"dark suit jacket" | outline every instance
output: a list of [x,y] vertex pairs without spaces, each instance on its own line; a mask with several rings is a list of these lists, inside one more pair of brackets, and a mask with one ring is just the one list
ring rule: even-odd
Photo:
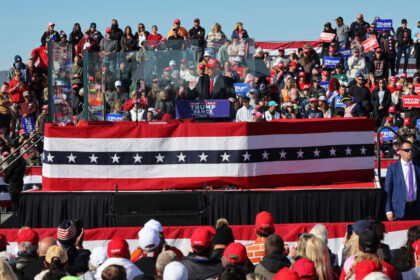
[[371,97],[371,104],[372,102],[375,117],[377,117],[379,112],[379,106],[383,106],[384,108],[382,109],[383,113],[387,114],[389,106],[391,106],[391,94],[389,90],[390,89],[386,89],[384,95],[382,102],[383,103],[380,103],[379,96],[379,90],[377,86],[373,91]]
[[223,99],[234,98],[236,97],[232,79],[221,74],[220,73],[215,83],[211,95],[209,91],[210,87],[210,78],[207,74],[200,77],[197,83],[196,88],[192,91],[191,95],[191,99],[194,99],[198,97],[199,100],[212,99]]
[[[406,195],[406,184],[404,178],[401,162],[402,161],[398,161],[388,167],[387,172],[385,184],[385,191],[387,195],[386,202],[385,211],[388,212],[393,211],[395,218],[399,219],[403,218],[405,213]],[[417,188],[417,192],[416,205],[419,212],[420,210],[419,196],[420,190],[419,186],[420,180],[420,166],[413,162],[415,172]]]

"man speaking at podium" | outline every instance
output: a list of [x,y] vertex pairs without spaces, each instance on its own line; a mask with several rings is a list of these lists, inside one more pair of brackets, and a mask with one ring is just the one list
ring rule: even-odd
[[221,63],[216,59],[210,59],[206,66],[208,70],[208,75],[205,74],[199,78],[196,87],[192,92],[190,98],[195,99],[198,97],[199,100],[218,99],[228,99],[232,102],[236,101],[235,100],[235,91],[232,79],[221,74]]
[[420,179],[420,167],[412,161],[412,144],[409,142],[403,142],[399,150],[400,151],[401,159],[388,167],[385,184],[385,191],[387,195],[386,204],[385,208],[388,221],[398,220],[415,220],[420,219],[420,206],[418,193],[418,183]]

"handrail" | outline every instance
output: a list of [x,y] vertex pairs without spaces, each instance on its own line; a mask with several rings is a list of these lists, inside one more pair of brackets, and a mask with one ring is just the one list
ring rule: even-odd
[[[36,132],[36,133],[23,143],[15,150],[19,150],[26,144],[30,141],[36,136],[41,135],[39,132]],[[12,157],[14,153],[12,153],[8,156],[4,159],[5,160],[0,161],[0,166],[10,158]]]
[[[44,139],[44,136],[40,136],[42,137],[38,138],[36,142],[35,142],[25,150],[21,153],[9,164],[2,170],[1,171],[1,172],[5,172],[9,167],[26,153],[35,146],[42,140]],[[15,152],[10,155],[13,155],[17,152]],[[26,140],[25,144],[27,142]],[[8,159],[10,157],[9,155]],[[3,160],[2,162],[4,162]]]
[[[380,180],[381,176],[381,159],[380,154],[381,150],[380,143],[380,132],[381,134],[382,130],[387,129],[389,130],[396,135],[401,139],[405,141],[407,141],[407,137],[403,137],[397,132],[390,127],[389,127],[382,126],[378,128],[377,133],[377,138],[376,142],[377,146],[377,172],[379,180]],[[412,143],[412,147],[413,145],[416,149],[420,149],[415,143]]]

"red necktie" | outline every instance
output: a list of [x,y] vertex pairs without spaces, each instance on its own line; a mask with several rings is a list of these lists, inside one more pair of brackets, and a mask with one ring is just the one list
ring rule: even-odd
[[210,96],[213,89],[214,79],[214,78],[211,78],[210,83],[210,90],[209,88]]

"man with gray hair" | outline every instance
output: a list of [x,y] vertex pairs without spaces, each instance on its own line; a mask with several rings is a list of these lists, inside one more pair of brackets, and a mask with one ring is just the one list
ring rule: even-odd
[[172,251],[168,250],[169,251],[164,251],[161,253],[159,255],[156,262],[156,268],[157,276],[154,278],[157,280],[162,279],[163,273],[166,266],[170,263],[177,260],[177,258],[176,254]]
[[17,238],[18,248],[16,263],[16,268],[21,275],[21,279],[34,279],[35,275],[36,275],[36,271],[32,270],[28,264],[33,262],[37,262],[39,257],[38,258],[37,251],[38,247],[39,237],[38,233],[32,229],[27,227],[24,227],[19,230]]

